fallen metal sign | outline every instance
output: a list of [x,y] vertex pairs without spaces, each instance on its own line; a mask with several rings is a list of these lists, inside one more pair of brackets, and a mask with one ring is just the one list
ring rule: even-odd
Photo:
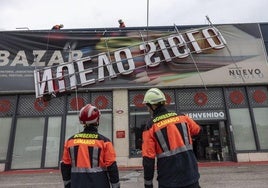
[[217,28],[211,26],[189,30],[182,32],[171,32],[163,34],[159,37],[152,40],[146,40],[152,38],[153,33],[148,33],[148,36],[141,36],[142,40],[130,46],[120,47],[125,45],[119,43],[123,41],[117,41],[118,44],[112,46],[118,46],[121,48],[109,48],[109,44],[113,40],[109,38],[102,39],[106,48],[104,48],[97,54],[73,60],[69,62],[57,65],[34,70],[35,91],[37,99],[47,94],[61,93],[83,87],[92,85],[98,83],[102,83],[107,79],[111,80],[115,79],[120,75],[127,77],[134,74],[138,74],[140,69],[152,69],[162,64],[167,64],[175,59],[182,60],[188,57],[192,57],[193,54],[197,55],[205,52],[209,50],[219,50],[225,47],[226,43],[225,40]]

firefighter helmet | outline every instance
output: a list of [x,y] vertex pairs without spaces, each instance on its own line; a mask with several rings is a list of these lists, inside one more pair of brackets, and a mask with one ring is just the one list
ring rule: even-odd
[[150,89],[146,92],[144,97],[143,104],[149,103],[150,104],[157,104],[161,102],[165,102],[166,100],[166,98],[164,94],[160,89],[156,88],[152,88]]
[[99,110],[94,106],[90,105],[92,104],[87,104],[87,105],[83,107],[80,111],[79,115],[79,119],[81,124],[96,124],[98,125],[99,123],[99,119],[101,114]]

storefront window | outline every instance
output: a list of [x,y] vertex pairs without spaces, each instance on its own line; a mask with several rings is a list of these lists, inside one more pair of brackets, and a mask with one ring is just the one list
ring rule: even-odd
[[16,132],[15,137],[14,148],[12,158],[12,162],[11,167],[12,169],[35,168],[40,168],[41,166],[41,160],[43,141],[43,135],[45,120],[46,119],[42,117],[32,118],[29,117],[25,118],[18,118],[17,121]]
[[253,131],[250,117],[249,110],[246,108],[241,108],[237,109],[229,109],[230,115],[231,125],[232,123],[234,137],[236,150],[256,150],[256,145],[254,139]]
[[45,167],[57,167],[59,162],[59,156],[60,140],[61,122],[62,118],[60,117],[49,117],[48,122],[48,128],[46,146],[45,165]]
[[83,129],[83,127],[80,123],[78,118],[78,114],[74,114],[76,115],[68,115],[66,118],[66,123],[65,130],[66,128],[65,140],[66,140],[74,134],[82,131]]
[[268,149],[268,141],[267,137],[268,133],[268,115],[267,117],[268,112],[268,108],[254,108],[253,111],[256,123],[256,124],[258,135],[260,145],[260,149]]
[[100,124],[98,129],[100,134],[104,135],[105,136],[111,140],[112,140],[112,114],[110,113],[104,113],[102,112],[100,120]]
[[0,118],[0,144],[1,142],[0,147],[0,160],[6,160],[7,153],[9,140],[11,125],[12,119],[10,118]]
[[142,136],[142,132],[149,118],[149,113],[147,112],[134,112],[130,113],[130,129],[129,133],[130,141],[130,154],[132,157],[136,157],[136,156],[140,157],[141,155]]

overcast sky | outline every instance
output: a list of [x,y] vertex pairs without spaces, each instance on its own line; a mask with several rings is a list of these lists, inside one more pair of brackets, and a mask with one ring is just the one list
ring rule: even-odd
[[64,24],[64,29],[81,28],[95,28],[118,27],[118,19],[122,18],[126,25],[130,27],[143,26],[147,26],[147,14],[148,16],[148,25],[151,26],[189,25],[202,24],[207,24],[206,16],[208,16],[213,24],[234,23],[268,22],[268,0],[183,0],[96,0],[0,0],[0,30],[14,30],[17,28],[26,27],[31,30],[42,29],[49,29],[56,24]]

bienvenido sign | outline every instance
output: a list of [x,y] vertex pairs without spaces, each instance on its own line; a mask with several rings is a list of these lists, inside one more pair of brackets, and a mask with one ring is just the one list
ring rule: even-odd
[[[217,28],[210,26],[203,28],[188,30],[183,33],[178,32],[149,41],[145,41],[134,46],[130,46],[123,48],[119,48],[113,51],[109,51],[109,49],[105,52],[83,58],[54,66],[46,67],[42,69],[36,69],[34,73],[36,97],[41,97],[45,94],[49,94],[65,92],[69,90],[73,90],[81,87],[88,86],[97,82],[103,82],[107,78],[114,79],[119,75],[127,75],[132,74],[135,70],[143,67],[150,68],[158,66],[161,63],[168,63],[174,58],[182,59],[190,56],[193,54],[198,54],[210,49],[217,50],[224,48],[227,43]],[[142,60],[143,64],[134,62],[137,57],[144,59]],[[134,47],[136,49],[134,54],[133,51]],[[97,72],[97,74],[93,74],[93,72]]]
[[183,112],[186,114],[191,118],[195,120],[224,120],[226,119],[225,112],[220,110],[216,110],[214,111],[206,111],[190,112]]

